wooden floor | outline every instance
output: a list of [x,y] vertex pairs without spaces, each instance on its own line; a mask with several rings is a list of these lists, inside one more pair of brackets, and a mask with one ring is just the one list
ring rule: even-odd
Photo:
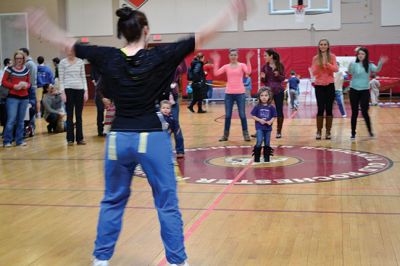
[[[331,182],[283,185],[275,186],[206,185],[179,181],[179,196],[186,232],[190,227],[195,229],[185,243],[190,264],[196,266],[257,265],[400,265],[400,108],[373,107],[370,111],[376,134],[376,139],[368,139],[364,124],[360,118],[357,142],[350,142],[350,118],[338,118],[334,120],[332,141],[315,141],[314,136],[315,131],[314,106],[302,106],[297,115],[289,120],[290,112],[286,110],[286,117],[282,139],[276,140],[273,133],[272,145],[295,145],[320,146],[364,151],[385,156],[393,161],[393,166],[386,171],[361,178]],[[28,139],[28,147],[0,148],[0,265],[11,266],[55,266],[90,265],[100,201],[104,192],[103,169],[104,138],[97,137],[94,106],[86,106],[84,110],[84,133],[88,145],[67,147],[64,134],[47,135],[44,121],[38,121],[38,133],[34,138]],[[125,213],[123,229],[111,265],[128,266],[160,265],[164,255],[159,233],[159,226],[149,186],[144,178],[134,178],[133,192]],[[191,114],[183,104],[181,110],[181,122],[185,138],[186,148],[226,145],[244,145],[241,135],[239,119],[233,119],[230,141],[225,144],[217,141],[223,130],[223,104],[208,104],[208,114]],[[249,119],[249,127],[253,130],[253,122]]]

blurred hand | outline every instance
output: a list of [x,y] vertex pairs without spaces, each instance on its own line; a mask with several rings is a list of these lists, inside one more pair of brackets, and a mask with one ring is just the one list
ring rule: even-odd
[[111,100],[107,98],[103,98],[102,101],[104,105],[105,108],[109,108],[111,105]]
[[217,52],[213,52],[212,54],[211,52],[210,58],[215,62],[219,62],[221,57]]
[[65,103],[66,103],[66,96],[65,91],[62,91],[61,96],[62,101]]
[[87,102],[88,98],[88,91],[86,90],[84,94],[84,102]]
[[265,76],[266,76],[264,72],[261,72],[260,75],[261,78],[265,78]]
[[279,76],[279,71],[274,70],[276,71],[273,72],[275,77]]
[[390,59],[386,56],[382,56],[381,55],[380,60],[382,63],[383,64],[385,63]]
[[253,51],[249,51],[246,55],[246,59],[249,60],[253,57],[255,53]]

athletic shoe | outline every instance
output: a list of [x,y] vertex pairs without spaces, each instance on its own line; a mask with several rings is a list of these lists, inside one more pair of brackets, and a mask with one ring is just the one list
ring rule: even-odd
[[185,262],[181,264],[170,264],[170,266],[188,266],[190,265],[186,262]]
[[190,112],[195,113],[194,109],[192,109],[194,108],[189,106],[186,108],[188,108]]
[[74,142],[72,141],[68,141],[67,144],[69,146],[73,146],[74,144]]
[[18,146],[27,146],[27,142],[22,142],[22,143],[15,145]]
[[341,116],[343,117],[341,118],[346,118],[348,116],[345,114]]
[[182,153],[177,153],[177,157],[176,155],[177,159],[181,159],[184,158],[184,154]]
[[356,136],[355,135],[351,135],[351,139],[352,141],[355,140]]
[[282,134],[281,133],[277,133],[276,136],[277,139],[282,138]]
[[109,266],[108,260],[99,260],[95,258],[94,257],[93,264],[91,265],[96,266]]
[[79,141],[77,141],[77,145],[86,145],[86,142],[83,140]]
[[371,131],[369,131],[369,135],[372,139],[374,137],[374,133]]
[[208,111],[203,110],[199,110],[198,113],[206,113]]
[[10,143],[6,143],[2,145],[4,146],[3,147],[7,148],[12,147],[12,144]]

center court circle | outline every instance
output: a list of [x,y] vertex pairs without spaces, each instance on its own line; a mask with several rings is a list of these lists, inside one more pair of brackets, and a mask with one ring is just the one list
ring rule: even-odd
[[[388,158],[384,156],[367,152],[343,149],[339,149],[323,147],[303,146],[280,146],[274,147],[274,156],[271,157],[271,162],[265,163],[253,163],[250,165],[253,146],[219,146],[215,147],[207,147],[188,149],[185,150],[185,159],[181,160],[177,160],[176,172],[179,179],[189,183],[202,184],[217,184],[224,185],[232,183],[232,180],[245,168],[244,172],[241,178],[234,184],[241,185],[268,185],[313,183],[334,181],[365,177],[374,174],[387,170],[392,166],[393,162]],[[137,171],[137,175],[143,175],[142,171]]]

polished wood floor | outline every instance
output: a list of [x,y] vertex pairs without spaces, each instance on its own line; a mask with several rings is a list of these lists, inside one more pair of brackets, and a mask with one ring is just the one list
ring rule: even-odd
[[[359,119],[358,139],[354,142],[350,141],[350,118],[338,118],[334,120],[332,140],[315,141],[315,106],[304,104],[292,119],[287,118],[292,114],[285,107],[286,117],[282,139],[276,140],[273,134],[272,145],[305,145],[330,147],[357,150],[383,155],[393,160],[393,166],[386,171],[361,178],[332,182],[271,186],[247,186],[205,185],[178,181],[179,197],[186,229],[195,229],[185,243],[190,264],[195,266],[258,265],[378,265],[387,266],[400,265],[400,108],[373,107],[370,111],[376,134],[375,140],[368,138],[364,123]],[[104,138],[97,137],[94,106],[86,106],[84,110],[84,131],[87,145],[67,147],[64,134],[47,135],[45,122],[39,120],[37,136],[28,140],[28,147],[0,148],[0,265],[11,266],[35,265],[40,266],[90,265],[100,201],[104,190],[103,171]],[[164,255],[159,233],[159,226],[149,186],[144,178],[134,178],[133,192],[125,213],[123,229],[111,265],[129,266],[160,265]],[[183,104],[181,108],[181,122],[185,138],[186,148],[225,145],[248,145],[242,140],[239,119],[233,119],[230,141],[225,144],[217,141],[223,132],[223,104],[208,104],[208,114],[191,114]],[[252,129],[254,123],[249,119],[249,124]]]

